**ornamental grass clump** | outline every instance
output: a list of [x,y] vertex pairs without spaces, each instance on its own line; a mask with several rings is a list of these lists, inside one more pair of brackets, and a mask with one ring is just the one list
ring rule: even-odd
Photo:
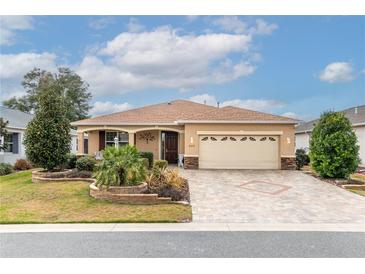
[[323,177],[332,178],[346,178],[356,170],[360,162],[358,154],[359,148],[356,135],[352,128],[350,121],[345,117],[343,113],[337,112],[327,112],[321,115],[320,119],[313,129],[310,144],[310,162],[313,169]]
[[126,145],[126,146],[115,148],[117,147],[110,147],[106,148],[103,154],[103,159],[96,169],[95,179],[97,180],[96,184],[98,187],[121,186],[128,186],[135,185],[139,184],[145,180],[145,169],[144,162],[140,155],[138,151],[134,146]]
[[188,203],[190,199],[189,194],[189,188],[187,180],[179,175],[178,171],[175,169],[164,168],[160,168],[155,165],[151,173],[146,180],[148,187],[148,192],[158,194],[158,196],[165,197],[170,197],[174,201],[188,201]]

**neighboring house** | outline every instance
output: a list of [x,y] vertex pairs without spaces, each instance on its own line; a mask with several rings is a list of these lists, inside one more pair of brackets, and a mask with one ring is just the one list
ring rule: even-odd
[[[359,155],[363,165],[365,162],[365,105],[350,108],[342,111],[348,119],[349,119],[356,134],[360,148]],[[309,144],[311,133],[315,125],[318,121],[318,119],[300,124],[296,128],[295,132],[296,138],[296,149],[301,148],[305,148],[308,152],[309,148]]]
[[171,163],[176,163],[179,155],[184,157],[184,168],[241,169],[293,169],[295,165],[295,145],[294,141],[296,120],[285,117],[268,114],[235,107],[226,107],[220,108],[183,100],[177,100],[171,102],[158,104],[116,113],[73,122],[72,125],[77,126],[78,140],[78,154],[100,155],[100,151],[104,150],[106,146],[123,145],[128,144],[135,145],[139,151],[148,151],[154,153],[154,159],[164,159]]
[[[11,109],[1,106],[0,107],[0,115],[4,120],[9,122],[6,128],[7,132],[6,136],[1,136],[1,143],[5,143],[6,149],[0,151],[0,163],[7,163],[14,164],[17,159],[26,159],[25,147],[23,143],[24,134],[27,124],[32,120],[33,116],[32,114],[25,113],[18,110]],[[77,148],[77,135],[75,130],[71,130],[71,146],[70,151],[76,154]]]

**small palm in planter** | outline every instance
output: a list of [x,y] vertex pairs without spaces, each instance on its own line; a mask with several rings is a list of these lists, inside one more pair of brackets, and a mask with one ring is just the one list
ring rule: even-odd
[[98,165],[97,170],[95,175],[96,181],[96,186],[100,188],[100,187],[119,186],[131,186],[139,184],[145,180],[145,168],[143,160],[140,155],[137,149],[133,146],[128,145],[120,148],[113,147],[109,147],[105,149],[102,162]]

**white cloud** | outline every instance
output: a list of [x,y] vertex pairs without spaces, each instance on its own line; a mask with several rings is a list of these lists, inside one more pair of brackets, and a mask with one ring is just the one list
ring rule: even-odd
[[110,16],[99,16],[98,18],[91,21],[90,20],[89,27],[97,30],[104,29],[110,25],[115,23],[115,18]]
[[55,63],[57,56],[52,53],[45,52],[40,54],[36,53],[30,53],[8,54],[0,54],[0,79],[17,79],[22,78],[24,74],[28,72],[35,67],[38,67],[45,70],[54,70],[56,67]]
[[264,35],[268,35],[278,28],[278,25],[273,23],[269,23],[262,19],[257,19],[253,25],[247,22],[242,20],[237,16],[223,16],[213,21],[213,24],[217,26],[221,29],[225,31],[241,34]]
[[136,18],[130,18],[129,23],[128,21],[127,27],[129,32],[140,32],[144,30],[145,30],[145,26],[139,23],[138,19]]
[[40,54],[36,53],[30,53],[8,54],[0,54],[0,70],[1,92],[1,100],[7,99],[14,96],[20,96],[24,94],[24,91],[21,86],[21,82],[24,75],[35,67],[38,67],[44,70],[52,71],[56,71],[56,62],[57,56],[52,53],[45,52]]
[[265,20],[261,19],[257,19],[256,21],[256,25],[250,29],[253,34],[264,35],[269,35],[275,30],[278,28],[278,25],[273,23],[267,23]]
[[255,66],[246,60],[230,61],[229,56],[235,53],[247,53],[251,47],[251,35],[218,33],[195,35],[180,35],[176,29],[168,27],[161,27],[151,31],[146,31],[137,33],[127,32],[121,33],[112,40],[107,42],[105,47],[101,48],[97,54],[86,56],[80,65],[77,72],[90,83],[94,93],[100,95],[122,93],[145,88],[169,88],[188,89],[203,84],[222,83],[253,74]]
[[[276,109],[282,108],[285,104],[282,102],[274,100],[254,99],[248,99],[244,100],[240,99],[235,99],[231,100],[220,102],[221,107],[231,106],[243,108],[253,110],[259,111],[270,112]],[[188,99],[194,102],[201,103],[213,106],[217,106],[217,100],[215,96],[204,93],[205,94],[195,95]]]
[[16,37],[16,31],[31,29],[33,28],[33,18],[30,16],[0,16],[0,45],[11,45],[15,43]]
[[217,106],[217,101],[215,97],[215,96],[205,93],[205,94],[196,95],[189,98],[189,100],[194,102],[204,104],[213,106]]
[[243,33],[247,31],[247,23],[241,20],[236,16],[223,16],[213,21],[213,24],[218,26],[223,30],[236,33]]
[[334,62],[332,63],[327,65],[324,70],[320,73],[319,78],[321,80],[330,83],[348,82],[353,80],[355,78],[353,70],[352,64],[348,62]]
[[94,103],[93,107],[90,111],[90,115],[94,116],[112,113],[124,111],[129,109],[133,107],[128,103],[126,103],[118,104],[107,101],[104,102],[98,101]]
[[227,106],[231,106],[249,109],[259,111],[267,111],[265,112],[275,109],[280,108],[284,106],[284,103],[274,100],[253,99],[240,100],[242,99],[233,99],[235,100],[230,100],[222,102],[221,107]]

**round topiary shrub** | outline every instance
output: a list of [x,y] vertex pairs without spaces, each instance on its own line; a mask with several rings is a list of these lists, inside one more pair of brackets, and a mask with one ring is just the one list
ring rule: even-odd
[[11,165],[7,163],[0,163],[0,176],[6,175],[11,173],[13,169]]
[[337,178],[345,178],[354,172],[355,172],[360,162],[358,154],[359,150],[359,146],[357,144],[357,138],[349,120],[345,117],[343,113],[337,112],[327,112],[321,115],[320,119],[313,130],[310,142],[310,159],[311,165],[315,171],[319,173],[322,177]]
[[14,170],[27,170],[32,168],[32,165],[25,159],[19,159],[15,162],[14,166]]
[[93,171],[95,167],[96,163],[96,160],[93,158],[89,156],[84,156],[77,159],[76,164],[76,168],[80,171]]

